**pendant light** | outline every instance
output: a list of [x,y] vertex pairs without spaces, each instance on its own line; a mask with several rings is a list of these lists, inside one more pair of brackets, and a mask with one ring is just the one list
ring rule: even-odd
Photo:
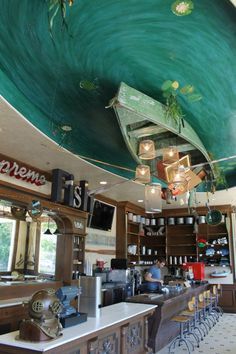
[[155,146],[153,141],[151,140],[144,140],[139,143],[139,157],[144,160],[154,159],[156,155],[155,150]]
[[135,180],[136,181],[142,183],[149,183],[150,181],[150,167],[146,165],[139,165],[136,167]]
[[162,161],[164,165],[168,165],[177,162],[179,159],[179,152],[177,147],[175,146],[170,146],[166,148],[163,148],[162,153],[163,151],[163,157]]
[[161,196],[162,192],[161,188],[161,184],[157,183],[153,183],[149,185],[146,185],[145,188],[145,212],[148,213],[158,213],[162,211],[162,200]]
[[183,192],[187,189],[186,188],[188,182],[186,178],[185,169],[185,167],[183,166],[179,166],[175,173],[173,180],[173,184],[176,189],[178,189],[178,191],[182,193]]
[[56,229],[53,233],[53,235],[57,235],[61,234],[61,233],[57,227]]
[[49,222],[49,217],[48,220],[48,227],[44,233],[46,235],[52,235],[52,232],[50,231]]

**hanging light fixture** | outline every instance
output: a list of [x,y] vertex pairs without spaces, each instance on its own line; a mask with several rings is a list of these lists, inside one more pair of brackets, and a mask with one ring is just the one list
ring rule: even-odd
[[48,220],[48,227],[44,233],[46,235],[52,235],[52,232],[50,231],[49,222],[49,217]]
[[146,165],[139,165],[136,167],[135,180],[136,181],[142,183],[149,183],[150,181],[150,167]]
[[56,235],[61,234],[61,233],[57,227],[56,229],[53,233],[53,235]]
[[187,186],[188,182],[186,177],[185,168],[184,166],[179,166],[176,170],[173,179],[173,184],[172,182],[173,188],[171,188],[176,190],[176,193],[178,190],[178,194],[181,194],[186,191]]
[[153,183],[149,185],[146,185],[145,188],[145,209],[146,213],[158,213],[162,211],[162,200],[161,195],[162,191],[161,188],[161,184],[157,183]]
[[156,155],[155,152],[155,146],[153,141],[151,140],[144,140],[139,143],[139,156],[140,158],[145,160],[154,159]]
[[[165,167],[165,171],[166,181],[172,183],[174,179],[179,167],[184,167],[186,171],[187,170],[190,168],[190,159],[189,155],[185,155],[185,156],[179,159],[178,162],[176,162]],[[177,177],[178,179],[178,176]]]
[[170,146],[166,148],[163,148],[162,153],[163,151],[163,157],[162,161],[164,165],[168,165],[177,162],[179,159],[179,152],[177,147],[175,146]]

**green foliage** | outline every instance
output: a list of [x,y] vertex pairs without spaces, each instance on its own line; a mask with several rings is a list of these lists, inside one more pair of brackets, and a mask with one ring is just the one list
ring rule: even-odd
[[[214,193],[216,189],[222,188],[227,189],[228,189],[228,186],[223,169],[220,167],[218,163],[213,163],[212,165],[213,173],[211,177],[211,189],[212,193]],[[209,152],[208,154],[209,154],[211,160],[214,161],[215,159],[212,153]],[[218,187],[220,188],[217,188]]]
[[12,230],[12,224],[10,221],[9,223],[5,222],[4,223],[0,223],[0,271],[4,271],[7,270],[8,263],[10,251],[11,238]]
[[185,126],[184,125],[184,115],[181,106],[178,101],[178,97],[183,94],[187,99],[188,101],[193,102],[198,101],[202,99],[202,96],[198,93],[194,92],[195,90],[194,86],[192,85],[187,85],[180,88],[179,83],[180,82],[176,81],[166,80],[162,85],[161,90],[162,88],[162,94],[166,101],[166,118],[168,119],[172,119],[179,128],[180,131],[181,129],[181,125]]
[[215,183],[215,187],[217,190],[217,187],[224,187],[222,188],[228,189],[228,186],[223,169],[216,163],[213,166],[213,168],[215,176],[214,185]]
[[50,35],[52,36],[52,30],[54,22],[54,20],[60,10],[62,21],[62,25],[64,25],[67,29],[68,27],[68,26],[66,22],[66,18],[67,2],[69,6],[72,6],[73,4],[73,0],[46,0],[48,3],[48,18]]
[[53,234],[51,235],[45,235],[44,233],[48,227],[52,233],[56,230],[56,225],[54,221],[50,221],[48,225],[48,222],[42,222],[41,225],[41,236],[40,251],[40,255],[39,270],[41,273],[54,274],[55,272],[56,247],[57,245],[57,236]]
[[50,239],[46,239],[42,234],[41,238],[42,237],[41,245],[41,249],[43,253],[54,253],[55,255],[56,249],[56,244],[55,240]]

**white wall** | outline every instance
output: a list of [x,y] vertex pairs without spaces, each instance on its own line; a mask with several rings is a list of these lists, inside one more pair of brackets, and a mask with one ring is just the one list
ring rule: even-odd
[[111,231],[106,231],[90,228],[86,228],[87,235],[85,239],[85,273],[91,276],[92,269],[96,264],[96,260],[102,260],[106,262],[105,267],[110,268],[110,262],[112,258],[115,258],[116,242],[116,209],[115,207],[113,218],[112,226]]

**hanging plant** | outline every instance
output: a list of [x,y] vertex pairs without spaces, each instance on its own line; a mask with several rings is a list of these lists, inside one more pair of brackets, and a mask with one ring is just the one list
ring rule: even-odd
[[58,13],[59,12],[61,13],[62,23],[67,29],[68,27],[68,26],[66,22],[66,12],[67,4],[72,7],[74,0],[46,0],[48,3],[48,13],[49,29],[51,37],[52,35],[52,31],[54,20]]
[[161,87],[163,94],[164,99],[165,97],[166,103],[166,118],[169,119],[173,119],[175,123],[179,128],[179,131],[181,131],[181,126],[185,127],[184,126],[184,115],[181,107],[178,101],[178,96],[181,94],[185,96],[190,102],[198,101],[203,98],[202,97],[201,95],[195,92],[195,89],[193,85],[187,85],[180,88],[179,82],[177,81],[166,80],[162,85]]
[[[228,186],[223,169],[220,167],[218,163],[213,163],[212,166],[213,172],[211,175],[210,181],[211,183],[211,192],[214,194],[217,189],[217,187],[224,187],[227,191],[228,187]],[[214,161],[215,160],[212,153],[208,153],[212,161]]]
[[226,189],[228,189],[228,185],[226,181],[225,175],[222,168],[217,164],[214,164],[213,167],[214,172],[215,176],[215,189],[218,189],[216,188],[222,186]]
[[177,0],[172,4],[171,9],[174,14],[178,16],[185,16],[191,14],[193,9],[194,9],[194,5],[192,1],[190,0],[180,1],[182,0]]
[[177,99],[179,84],[177,81],[166,80],[163,84],[161,88],[163,92],[163,96],[166,100],[166,118],[169,119],[173,119],[175,123],[179,126],[181,121],[181,119],[182,121],[184,116],[181,107],[178,102]]

